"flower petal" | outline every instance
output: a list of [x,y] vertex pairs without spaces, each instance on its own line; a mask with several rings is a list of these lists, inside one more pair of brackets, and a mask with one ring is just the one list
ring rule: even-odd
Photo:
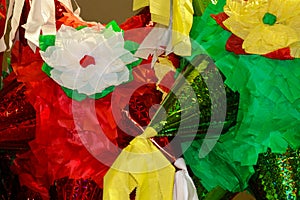
[[[114,53],[112,48],[104,41],[98,41],[98,43],[96,47],[91,51],[89,55],[95,58],[96,65],[100,68],[105,68],[104,66],[106,66],[113,61],[114,58],[113,57]],[[99,67],[101,66],[103,67]]]
[[99,93],[103,91],[105,88],[110,86],[111,85],[106,85],[106,84],[103,80],[101,76],[101,78],[98,76],[93,76],[89,81],[89,85],[90,85],[94,86],[95,90],[95,93]]
[[57,82],[58,84],[62,85],[63,81],[62,83],[61,76],[63,72],[62,72],[58,70],[54,69],[50,71],[51,75],[51,78]]
[[127,68],[124,63],[121,59],[116,59],[113,63],[112,62],[108,68],[107,67],[106,73],[112,73],[121,72],[127,70]]
[[63,72],[60,77],[62,83],[60,84],[63,86],[70,89],[74,90],[76,89],[76,85],[82,80],[77,79],[77,75],[76,71],[65,71],[67,72]]
[[247,53],[258,54],[266,54],[279,49],[287,47],[291,44],[298,41],[299,39],[297,34],[294,29],[291,28],[287,26],[279,24],[276,24],[272,26],[266,25],[261,25],[254,28],[245,39],[243,45],[243,47]]
[[291,21],[295,21],[291,19],[294,17],[300,15],[300,1],[292,0],[269,0],[269,12],[275,15],[276,15],[278,24],[279,23],[286,24],[286,22]]
[[300,41],[296,42],[290,45],[290,47],[291,55],[295,58],[300,58]]
[[63,46],[65,50],[66,51],[78,60],[79,60],[90,52],[93,47],[85,43],[71,39],[66,39],[62,41]]
[[72,68],[77,64],[77,60],[67,51],[63,48],[55,46],[51,46],[47,48],[46,52],[40,51],[40,54],[42,58],[47,64],[53,68],[58,68],[63,71]]
[[224,11],[229,17],[228,19],[223,22],[224,26],[237,36],[243,39],[245,39],[251,30],[258,25],[262,23],[262,19],[264,14],[268,11],[268,0],[250,0],[246,1],[242,0],[241,1],[231,0],[227,0],[227,2],[225,6],[224,7]]
[[78,31],[77,30],[70,27],[66,28],[65,26],[62,31],[58,31],[59,34],[56,41],[56,45],[60,46],[67,50],[71,54],[78,59],[82,58],[82,57],[90,52],[94,49],[98,42],[98,40],[103,40],[104,37],[97,31],[92,28],[87,27],[82,29]]
[[126,70],[121,73],[116,73],[118,74],[119,84],[118,85],[120,85],[122,83],[128,82],[129,80],[129,70],[128,69]]
[[78,71],[77,79],[79,79],[83,82],[88,82],[89,79],[95,75],[95,71],[97,70],[95,65],[91,65],[85,68],[80,68]]
[[298,35],[300,41],[300,14],[297,15],[293,16],[293,17],[286,21],[286,25],[293,28],[296,32]]
[[116,73],[107,73],[107,75],[106,73],[104,77],[103,75],[103,80],[106,84],[107,85],[117,85],[119,83],[118,76]]
[[87,84],[83,85],[77,89],[79,93],[82,93],[88,95],[92,95],[96,93],[97,93],[97,92],[94,86],[90,84]]
[[125,69],[121,71],[116,73],[108,73],[104,74],[103,79],[104,83],[108,85],[120,85],[120,84],[129,80],[129,70],[127,68],[123,68]]

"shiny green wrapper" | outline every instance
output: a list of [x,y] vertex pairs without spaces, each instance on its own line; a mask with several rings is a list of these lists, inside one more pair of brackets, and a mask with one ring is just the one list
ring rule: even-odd
[[[171,91],[164,100],[159,110],[157,111],[149,125],[158,131],[159,136],[179,136],[183,138],[199,137],[202,138],[207,133],[208,129],[225,132],[232,126],[235,124],[238,110],[238,101],[239,97],[237,93],[232,92],[223,82],[222,76],[219,71],[215,66],[212,60],[207,55],[198,55],[188,64],[182,74],[178,76]],[[221,116],[217,116],[217,113],[225,113],[223,120]],[[216,117],[212,118],[213,113]]]
[[286,153],[280,154],[269,151],[263,154],[260,154],[256,168],[256,172],[250,181],[249,187],[257,197],[258,199],[267,200],[283,199],[288,200],[294,200],[299,199],[300,195],[300,149],[296,150],[289,148]]

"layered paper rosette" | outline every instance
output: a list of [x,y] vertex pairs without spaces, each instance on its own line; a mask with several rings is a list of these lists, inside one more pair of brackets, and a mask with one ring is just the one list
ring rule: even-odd
[[235,35],[243,40],[242,47],[246,53],[264,55],[284,48],[288,48],[292,57],[299,58],[300,56],[299,52],[300,44],[299,46],[300,38],[300,2],[293,0],[238,0],[240,1],[232,0],[227,0],[223,10],[229,16],[223,23],[226,28]]
[[45,62],[43,66],[43,70],[64,89],[68,96],[77,100],[82,100],[87,96],[97,98],[103,97],[113,90],[115,86],[130,81],[130,69],[127,65],[139,60],[134,58],[132,53],[124,48],[125,43],[121,29],[114,22],[106,26],[106,28],[102,27],[102,30],[98,30],[94,27],[79,27],[79,30],[68,26],[62,25],[58,31],[56,37],[52,36],[41,36],[40,40],[42,52],[40,52],[41,56]]

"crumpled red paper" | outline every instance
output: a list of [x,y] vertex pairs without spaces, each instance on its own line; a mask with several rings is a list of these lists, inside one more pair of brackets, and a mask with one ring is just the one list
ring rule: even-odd
[[[24,83],[26,87],[26,97],[36,111],[36,132],[35,139],[29,143],[30,151],[16,156],[12,169],[19,175],[20,183],[41,194],[44,199],[48,199],[48,188],[57,180],[66,177],[73,179],[91,179],[96,182],[98,186],[102,187],[103,177],[122,148],[126,146],[134,135],[138,135],[138,129],[126,122],[127,130],[120,126],[129,119],[121,112],[126,109],[144,126],[149,122],[149,108],[161,102],[161,93],[155,89],[156,76],[151,66],[151,57],[133,69],[134,80],[128,84],[117,87],[114,92],[98,100],[88,99],[78,102],[67,97],[61,87],[45,74],[41,69],[43,63],[38,50],[34,53],[28,46],[23,34],[24,30],[20,26],[20,41],[16,42],[12,49],[12,59],[11,63],[19,81]],[[74,26],[90,25],[80,21],[63,6],[56,2],[57,28],[63,23]],[[148,15],[144,14],[133,18],[122,25],[128,30],[142,26],[148,23]],[[22,19],[27,17],[29,1],[25,1]],[[135,41],[141,41],[145,34],[135,35]],[[89,135],[84,143],[81,138],[82,134]],[[91,153],[94,149],[97,154],[97,160]],[[139,108],[137,102],[142,103],[145,108]],[[88,149],[84,144],[89,144]]]

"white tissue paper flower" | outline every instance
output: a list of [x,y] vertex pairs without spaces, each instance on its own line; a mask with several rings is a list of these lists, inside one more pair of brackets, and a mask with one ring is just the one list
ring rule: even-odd
[[88,27],[77,30],[68,26],[63,25],[56,34],[55,46],[48,47],[45,52],[40,52],[41,56],[46,63],[53,68],[50,73],[52,79],[62,86],[72,90],[76,90],[80,93],[90,95],[100,93],[105,89],[111,86],[119,85],[129,80],[129,69],[125,66],[137,60],[128,50],[124,49],[124,40],[122,32],[116,32],[110,27],[98,31],[92,28]]

